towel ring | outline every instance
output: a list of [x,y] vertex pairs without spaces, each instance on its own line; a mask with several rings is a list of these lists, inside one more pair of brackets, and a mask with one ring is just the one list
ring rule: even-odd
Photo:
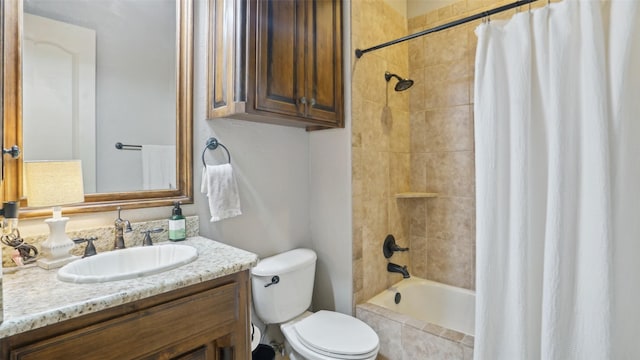
[[228,161],[229,165],[231,162],[231,158],[229,150],[221,143],[219,143],[217,139],[213,137],[212,137],[207,140],[205,148],[203,149],[202,156],[202,161],[204,166],[206,167],[205,154],[207,150],[214,150],[218,148],[218,146],[221,146],[226,152],[228,157]]

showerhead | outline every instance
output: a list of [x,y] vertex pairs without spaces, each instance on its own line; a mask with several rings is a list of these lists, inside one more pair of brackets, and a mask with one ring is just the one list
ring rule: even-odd
[[414,81],[410,79],[404,79],[395,74],[393,74],[387,71],[386,73],[385,71],[385,79],[388,83],[390,81],[392,77],[394,77],[398,79],[398,83],[394,86],[395,91],[403,91],[409,89],[414,83]]

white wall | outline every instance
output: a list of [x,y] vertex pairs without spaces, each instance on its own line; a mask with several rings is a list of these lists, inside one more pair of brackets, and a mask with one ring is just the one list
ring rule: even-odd
[[311,134],[310,141],[310,186],[311,190],[310,207],[310,215],[312,247],[318,255],[314,296],[314,310],[324,309],[335,310],[348,314],[352,314],[352,290],[353,278],[352,274],[351,185],[350,133],[344,129],[333,129]]
[[[196,123],[194,178],[196,210],[200,218],[200,230],[202,235],[255,253],[262,257],[268,256],[298,247],[311,247],[311,239],[309,224],[309,174],[308,135],[301,129],[273,125],[259,124],[236,120],[216,119]],[[238,183],[243,215],[213,223],[209,222],[210,213],[205,195],[200,193],[202,163],[201,156],[206,139],[213,135],[230,150],[234,172]],[[214,151],[207,150],[205,156],[208,164],[222,163],[226,161],[226,153],[220,148]],[[204,105],[194,113],[204,116]]]
[[343,29],[344,80],[345,128],[319,131],[310,133],[309,157],[310,161],[310,219],[313,247],[318,254],[318,258],[314,296],[314,309],[329,309],[352,315],[353,284],[352,265],[351,147],[351,15],[351,0],[343,0]]

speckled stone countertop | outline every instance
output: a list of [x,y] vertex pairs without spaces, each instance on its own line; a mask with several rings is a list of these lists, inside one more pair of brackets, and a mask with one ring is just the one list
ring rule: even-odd
[[92,284],[79,284],[63,282],[57,279],[57,269],[47,270],[36,267],[25,268],[12,273],[3,275],[4,311],[4,320],[0,327],[0,338],[63,321],[72,318],[156,295],[173,290],[249,269],[257,263],[258,257],[252,253],[202,237],[193,237],[178,243],[194,246],[198,251],[198,258],[190,263],[169,271],[134,279]]

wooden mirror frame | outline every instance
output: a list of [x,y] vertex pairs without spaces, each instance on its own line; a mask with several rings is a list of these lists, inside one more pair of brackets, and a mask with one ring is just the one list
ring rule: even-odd
[[[124,209],[142,208],[172,205],[176,200],[185,203],[193,203],[193,147],[192,142],[193,132],[192,95],[193,73],[193,0],[176,0],[177,24],[177,46],[176,107],[177,189],[87,194],[83,203],[63,207],[64,214],[73,214],[94,212],[111,211],[120,206]],[[22,42],[22,0],[0,0],[0,12],[2,28],[0,34],[3,40],[3,48],[0,52],[2,57],[2,75],[4,91],[2,95],[3,147],[7,148],[16,144],[22,149]],[[2,159],[3,177],[0,192],[1,196],[0,201],[20,201],[20,218],[32,218],[50,216],[50,208],[28,208],[22,192],[22,158],[14,159],[6,155]]]

